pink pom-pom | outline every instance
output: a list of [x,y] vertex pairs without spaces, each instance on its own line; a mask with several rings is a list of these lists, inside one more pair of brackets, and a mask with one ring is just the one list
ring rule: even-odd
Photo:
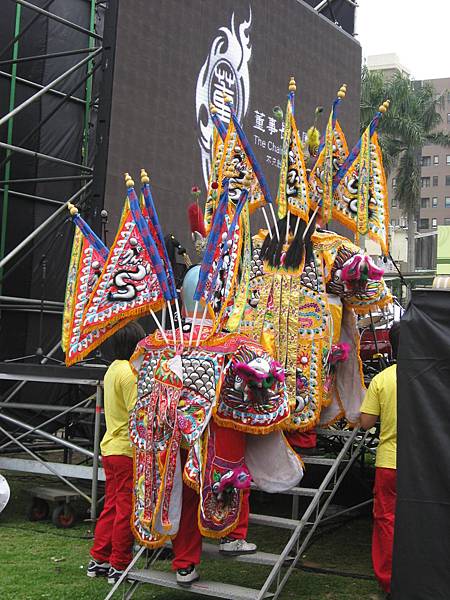
[[343,343],[333,344],[330,355],[330,360],[329,358],[331,364],[335,364],[338,362],[343,362],[347,360],[349,356],[350,350],[350,346],[348,343],[342,342]]

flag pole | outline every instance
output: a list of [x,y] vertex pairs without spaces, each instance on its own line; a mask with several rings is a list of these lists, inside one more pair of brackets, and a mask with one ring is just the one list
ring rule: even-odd
[[167,305],[169,316],[171,327],[173,339],[174,349],[176,351],[177,342],[176,341],[176,332],[174,320],[173,309],[172,311],[171,301],[167,301]]
[[206,317],[207,309],[207,305],[206,303],[202,316],[199,331],[196,343],[196,347],[198,347],[200,343],[201,339],[202,331],[203,333],[204,324]]
[[156,325],[162,336],[162,337],[166,344],[169,344],[169,342],[164,330],[155,313],[151,308],[150,313],[152,316]]
[[190,347],[192,346],[194,327],[198,309],[199,303],[198,301],[195,301],[194,310],[192,320],[192,324],[190,333],[188,346]]

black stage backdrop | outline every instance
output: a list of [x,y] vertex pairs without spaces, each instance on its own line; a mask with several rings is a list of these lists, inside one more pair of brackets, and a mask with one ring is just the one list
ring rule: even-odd
[[324,112],[318,124],[323,131],[334,96],[342,83],[348,83],[348,94],[340,109],[340,119],[351,146],[358,137],[361,51],[355,39],[304,3],[296,0],[250,0],[223,0],[217,3],[206,0],[129,0],[117,4],[117,0],[111,0],[105,20],[105,47],[111,47],[107,54],[108,65],[114,72],[106,76],[105,93],[101,100],[98,131],[99,151],[97,155],[94,206],[102,200],[109,212],[109,242],[113,239],[125,196],[123,171],[131,172],[138,186],[139,169],[144,166],[148,171],[165,233],[171,232],[185,244],[189,244],[186,208],[190,201],[190,189],[194,184],[203,187],[209,160],[209,148],[212,126],[208,114],[208,103],[214,102],[225,121],[229,118],[222,104],[222,89],[233,96],[238,114],[265,173],[275,197],[282,141],[279,122],[274,121],[272,110],[275,105],[285,106],[289,79],[292,74],[297,80],[296,115],[300,131],[306,131],[312,122],[316,105],[324,105]]
[[448,600],[450,596],[450,373],[450,291],[430,290],[413,290],[411,303],[402,321],[398,365],[398,408],[397,503],[393,568],[393,600]]

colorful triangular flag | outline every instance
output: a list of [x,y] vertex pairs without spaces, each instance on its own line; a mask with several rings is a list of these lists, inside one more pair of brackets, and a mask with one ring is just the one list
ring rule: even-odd
[[366,234],[379,244],[384,254],[388,253],[388,225],[389,221],[388,202],[388,194],[376,128],[380,118],[390,105],[387,100],[380,108],[373,120],[366,129],[348,157],[335,176],[333,182],[334,195],[333,200],[333,212],[340,221],[354,232],[358,241],[358,236]]
[[83,321],[85,310],[105,263],[105,257],[108,253],[108,249],[78,213],[76,207],[69,205],[73,221],[77,227],[75,233],[66,290],[63,324],[63,346],[66,356],[66,365],[69,366],[83,359],[102,343],[109,335],[127,323],[128,318],[116,324],[114,328],[101,328],[91,331],[86,331],[83,326]]
[[346,94],[346,84],[343,84],[339,90],[332,106],[327,124],[325,135],[318,149],[318,157],[312,169],[309,177],[309,181],[311,192],[311,202],[314,207],[321,206],[322,222],[327,223],[333,218],[339,220],[339,216],[333,213],[333,177],[348,156],[348,149],[346,140],[342,130],[337,120],[337,110],[338,106]]
[[100,327],[110,326],[125,318],[136,318],[148,313],[152,310],[159,310],[164,305],[165,301],[154,265],[130,207],[128,198],[125,203],[118,231],[90,300],[86,308],[83,325],[89,332]]
[[277,199],[278,207],[278,217],[281,219],[285,217],[288,211],[302,220],[307,222],[309,218],[310,198],[309,187],[303,154],[303,150],[294,116],[294,93],[296,88],[295,81],[292,77],[289,86],[289,91],[285,119],[282,156]]

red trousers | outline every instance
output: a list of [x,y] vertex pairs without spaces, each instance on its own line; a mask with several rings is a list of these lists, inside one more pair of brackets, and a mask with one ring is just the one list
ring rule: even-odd
[[287,432],[286,437],[290,445],[301,448],[315,448],[317,444],[317,434],[315,428],[307,431],[301,432],[297,431]]
[[104,506],[103,510],[96,524],[94,536],[94,542],[90,553],[93,558],[100,562],[109,562],[115,569],[124,570],[132,559],[133,536],[130,526],[130,519],[132,510],[133,462],[129,456],[113,455],[115,456],[104,456],[102,460],[106,479],[106,488]]
[[[174,557],[172,564],[174,570],[186,568],[193,564],[196,565],[200,563],[202,550],[202,537],[198,527],[198,518],[199,496],[195,491],[183,482],[181,518],[177,535],[172,541]],[[221,446],[227,448],[228,458],[232,460],[241,458],[245,452],[245,434],[236,430],[223,428],[211,422],[211,427],[215,428],[216,439]],[[243,490],[243,496],[239,522],[236,528],[228,537],[234,539],[245,539],[247,534],[249,513],[249,501],[250,489]],[[182,450],[182,465],[186,459],[186,452]],[[223,449],[220,456],[224,456]]]
[[394,469],[377,467],[375,476],[374,495],[373,517],[372,560],[375,575],[381,587],[386,593],[390,593],[392,566],[392,557],[395,515],[396,501],[396,470]]

